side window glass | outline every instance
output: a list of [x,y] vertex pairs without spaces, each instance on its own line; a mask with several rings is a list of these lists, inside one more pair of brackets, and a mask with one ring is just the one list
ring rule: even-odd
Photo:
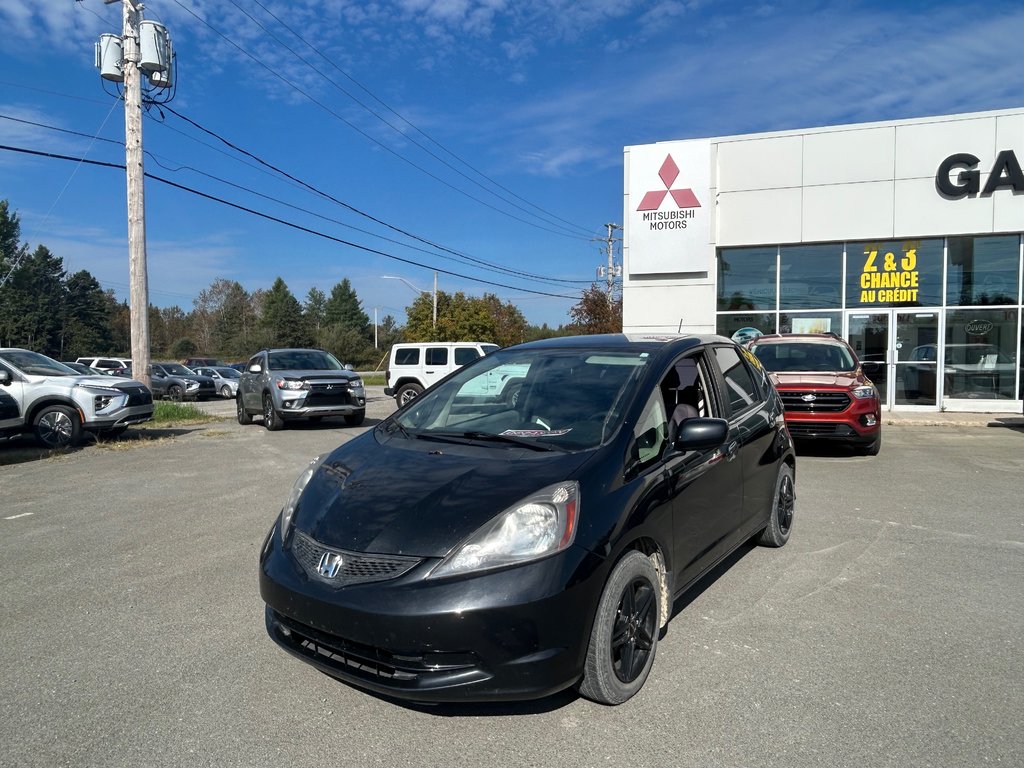
[[426,351],[426,365],[433,366],[442,366],[447,364],[448,354],[448,349],[443,347],[439,348],[428,348]]
[[474,348],[456,348],[454,351],[454,361],[457,366],[462,366],[471,363],[479,357],[479,353]]
[[661,456],[668,439],[668,426],[664,403],[660,391],[655,391],[650,397],[634,430],[633,441],[630,446],[630,452],[633,464],[640,470],[652,464]]
[[395,366],[411,366],[419,364],[419,358],[420,348],[401,348],[395,351]]
[[751,373],[741,358],[738,350],[734,347],[715,346],[715,356],[724,378],[726,392],[725,397],[730,404],[733,414],[737,414],[761,402],[762,395],[759,387],[756,386]]

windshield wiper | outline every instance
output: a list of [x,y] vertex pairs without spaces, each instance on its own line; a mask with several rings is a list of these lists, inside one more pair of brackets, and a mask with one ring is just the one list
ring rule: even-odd
[[499,442],[521,446],[537,451],[549,452],[554,451],[567,452],[566,448],[537,441],[508,435],[477,431],[467,431],[463,432],[429,432],[422,436],[429,438],[436,437],[440,439],[463,439],[481,441]]
[[379,424],[379,427],[389,434],[398,431],[401,435],[407,439],[417,439],[418,435],[410,431],[406,428],[396,419],[392,415]]

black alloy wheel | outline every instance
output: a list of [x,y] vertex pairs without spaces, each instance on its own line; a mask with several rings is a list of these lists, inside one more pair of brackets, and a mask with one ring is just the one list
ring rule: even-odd
[[265,393],[263,399],[263,417],[264,427],[269,431],[276,431],[282,429],[284,423],[274,406],[272,397],[269,393]]
[[245,408],[241,394],[240,392],[236,398],[236,414],[237,420],[240,425],[248,425],[252,423],[252,417]]
[[167,390],[167,397],[174,402],[181,402],[183,398],[183,388],[179,385],[170,385]]
[[764,546],[779,547],[785,545],[790,536],[794,520],[796,498],[793,468],[789,464],[783,463],[780,467],[771,511],[768,523],[762,532],[758,543]]
[[623,589],[618,608],[610,647],[613,669],[617,678],[626,685],[635,681],[644,669],[656,642],[655,632],[656,596],[653,585],[644,578],[636,578]]

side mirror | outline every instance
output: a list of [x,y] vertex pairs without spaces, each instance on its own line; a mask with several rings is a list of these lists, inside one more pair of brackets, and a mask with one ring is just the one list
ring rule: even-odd
[[262,367],[259,363],[250,365],[247,369],[249,373],[262,373]]
[[11,380],[11,376],[10,372],[5,369],[0,369],[0,385],[6,385],[10,384]]
[[724,419],[712,418],[691,418],[681,422],[680,426],[673,445],[675,449],[683,451],[690,450],[705,450],[721,446],[727,441],[729,429],[728,424]]

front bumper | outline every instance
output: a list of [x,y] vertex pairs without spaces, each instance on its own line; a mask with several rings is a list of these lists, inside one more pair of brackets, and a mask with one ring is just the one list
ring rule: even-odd
[[107,429],[141,423],[152,420],[155,407],[151,404],[145,405],[130,406],[117,410],[110,414],[88,420],[83,425],[84,429],[91,430]]
[[336,588],[310,578],[281,542],[276,523],[261,555],[260,590],[266,605],[266,626],[271,638],[292,655],[345,682],[396,698],[437,702],[522,700],[545,697],[573,685],[582,674],[593,617],[605,577],[605,561],[577,546],[533,564],[460,579],[423,580],[423,576],[437,561],[429,558],[396,579]]
[[279,415],[286,420],[307,419],[311,417],[349,416],[365,412],[366,399],[364,394],[357,394],[349,390],[341,390],[336,394],[298,391],[279,393],[279,402],[275,404]]

